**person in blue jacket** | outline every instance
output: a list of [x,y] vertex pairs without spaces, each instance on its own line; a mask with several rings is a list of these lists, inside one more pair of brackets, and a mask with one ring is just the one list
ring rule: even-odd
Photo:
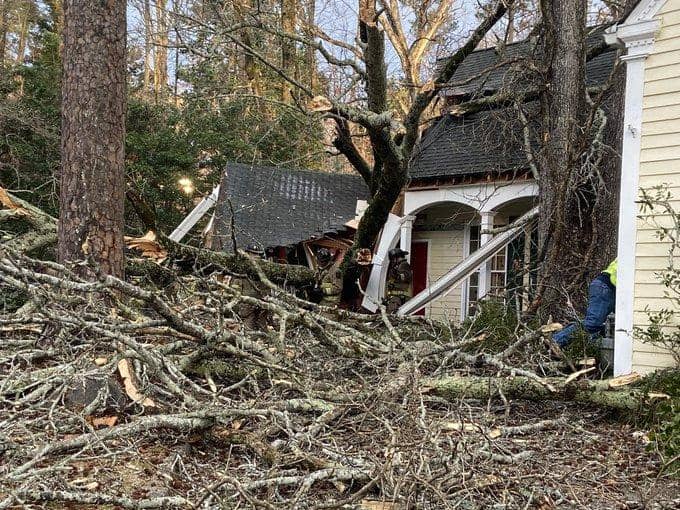
[[560,348],[567,346],[573,338],[574,334],[581,325],[586,332],[590,334],[591,340],[594,340],[603,334],[606,320],[608,315],[614,311],[616,298],[617,268],[617,258],[613,262],[592,281],[589,287],[589,295],[587,308],[585,317],[582,323],[576,322],[571,323],[560,331],[554,334],[552,338]]

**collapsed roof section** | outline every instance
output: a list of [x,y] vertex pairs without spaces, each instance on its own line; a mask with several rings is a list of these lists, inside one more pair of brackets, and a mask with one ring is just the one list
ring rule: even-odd
[[233,163],[229,163],[223,176],[217,201],[211,241],[214,249],[232,250],[232,207],[234,236],[239,249],[254,242],[264,248],[282,246],[289,246],[327,234],[336,234],[347,230],[346,223],[354,219],[357,213],[357,200],[367,200],[370,193],[362,178],[356,175]]

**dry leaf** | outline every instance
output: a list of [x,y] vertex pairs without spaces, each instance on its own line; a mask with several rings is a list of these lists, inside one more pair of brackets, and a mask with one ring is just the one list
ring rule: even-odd
[[126,244],[129,249],[135,249],[140,251],[143,257],[149,258],[153,260],[157,263],[160,263],[167,259],[167,251],[158,243],[156,234],[152,231],[150,231],[140,238],[134,238],[126,236],[124,239]]
[[112,427],[116,424],[118,420],[118,416],[109,416],[99,417],[87,416],[86,420],[91,426],[95,428],[102,427]]
[[0,187],[0,203],[4,208],[16,211],[20,214],[26,215],[26,216],[30,215],[29,211],[17,204],[10,198],[8,194],[4,188]]
[[309,102],[309,107],[310,111],[317,112],[324,112],[332,110],[332,104],[329,99],[323,96],[316,96]]
[[130,363],[127,359],[121,359],[118,363],[118,369],[124,384],[125,392],[135,403],[139,403],[145,407],[156,407],[156,404],[150,399],[141,394],[133,382],[132,370]]
[[503,479],[498,476],[494,475],[488,475],[479,478],[473,479],[471,482],[473,486],[477,489],[501,483]]

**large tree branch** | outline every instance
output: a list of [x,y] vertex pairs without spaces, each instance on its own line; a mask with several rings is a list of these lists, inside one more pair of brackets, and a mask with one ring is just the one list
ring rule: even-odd
[[385,61],[385,49],[384,34],[378,26],[375,5],[375,0],[360,0],[360,10],[359,14],[360,36],[362,42],[365,46],[364,53],[364,58],[366,69],[366,87],[369,110],[379,114],[387,110],[387,81]]
[[515,0],[498,0],[488,16],[480,23],[464,46],[460,49],[447,61],[434,81],[434,87],[418,94],[405,120],[406,132],[402,145],[402,151],[406,158],[411,152],[419,135],[419,124],[421,116],[438,92],[438,87],[448,82],[465,58],[472,52],[487,33],[505,13],[508,5],[512,4]]
[[397,0],[380,0],[380,3],[386,16],[380,16],[381,24],[401,62],[402,68],[405,72],[407,81],[412,83],[412,78],[410,75],[411,63],[409,53],[408,44],[401,23],[401,18]]
[[448,12],[452,4],[452,0],[441,0],[435,13],[432,17],[428,17],[429,26],[427,26],[422,34],[418,34],[410,48],[411,60],[414,63],[420,63],[427,49],[434,39],[440,29],[446,20]]
[[354,168],[362,177],[370,189],[372,183],[372,172],[369,164],[362,155],[352,140],[350,128],[347,122],[343,119],[339,118],[335,118],[336,126],[336,136],[333,142],[334,147],[343,154]]

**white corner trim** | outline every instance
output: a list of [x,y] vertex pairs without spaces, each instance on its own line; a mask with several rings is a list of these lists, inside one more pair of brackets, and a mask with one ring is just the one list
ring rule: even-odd
[[[624,126],[622,149],[619,215],[618,262],[614,364],[614,376],[631,373],[633,364],[633,346],[635,275],[639,173],[641,144],[641,137],[646,58],[653,49],[655,34],[659,26],[658,21],[633,19],[631,24],[629,17],[629,22],[618,27],[615,32],[618,39],[625,44],[629,54],[621,58],[626,62],[627,71],[626,80]],[[656,11],[646,10],[647,15]]]
[[649,20],[656,16],[661,8],[665,4],[666,0],[641,0],[626,19],[626,24],[633,23],[640,21]]

